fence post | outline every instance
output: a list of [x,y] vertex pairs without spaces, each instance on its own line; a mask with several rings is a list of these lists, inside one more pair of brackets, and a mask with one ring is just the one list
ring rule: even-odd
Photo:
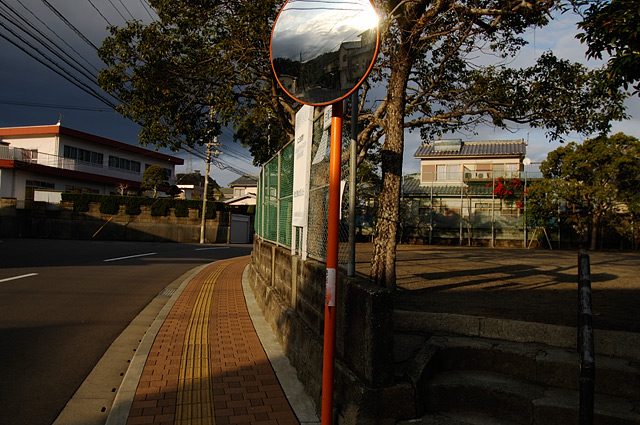
[[593,425],[594,407],[595,367],[594,338],[593,340],[593,318],[591,304],[590,260],[588,255],[585,251],[581,250],[578,256],[578,278],[579,300],[579,313],[578,342],[577,347],[580,357],[580,380],[579,384],[580,390],[579,421],[579,425]]

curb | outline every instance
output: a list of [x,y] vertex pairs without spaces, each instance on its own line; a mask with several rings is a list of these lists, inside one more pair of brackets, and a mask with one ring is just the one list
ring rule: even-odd
[[[143,367],[147,355],[141,351],[142,341],[146,338],[155,338],[155,334],[151,336],[151,329],[158,317],[170,303],[171,307],[179,295],[190,280],[203,268],[208,265],[202,265],[186,272],[164,288],[131,322],[109,347],[55,420],[53,425],[101,425],[110,420],[110,424],[126,423],[126,416],[123,422],[115,422],[114,409],[123,409],[121,391],[127,391],[127,385],[137,385],[137,381],[133,384],[127,380],[127,376],[133,373],[132,364],[141,361],[135,358],[142,358]],[[171,297],[167,295],[175,291]]]
[[265,319],[263,313],[258,305],[249,283],[248,276],[250,264],[244,270],[242,276],[242,284],[247,308],[255,330],[281,386],[297,418],[301,425],[319,425],[320,421],[317,416],[313,402],[304,389],[302,384],[297,377],[297,372],[283,352],[275,334]]
[[186,287],[194,277],[212,263],[208,263],[197,267],[188,272],[177,280],[183,280],[159,313],[145,334],[137,349],[114,400],[113,404],[109,412],[105,425],[125,425],[127,421],[131,407],[147,358],[159,331],[166,318],[176,302]]

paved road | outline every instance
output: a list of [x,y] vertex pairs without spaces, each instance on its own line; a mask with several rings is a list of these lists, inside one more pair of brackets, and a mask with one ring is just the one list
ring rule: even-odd
[[2,424],[50,425],[93,367],[113,341],[140,311],[171,282],[187,271],[199,265],[220,259],[246,255],[251,252],[251,245],[199,245],[185,244],[6,239],[0,241],[0,416]]

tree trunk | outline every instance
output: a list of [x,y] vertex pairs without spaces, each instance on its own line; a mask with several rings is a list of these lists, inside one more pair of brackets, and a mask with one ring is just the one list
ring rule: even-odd
[[597,250],[598,230],[599,219],[597,213],[592,214],[592,226],[591,233],[590,250]]
[[385,142],[382,148],[382,187],[379,199],[378,216],[374,234],[373,253],[371,263],[371,279],[378,285],[391,289],[395,288],[396,282],[395,266],[396,254],[396,244],[399,215],[399,202],[401,190],[404,140],[404,123],[405,93],[411,65],[407,57],[403,62],[392,68],[387,95],[388,104],[387,109]]

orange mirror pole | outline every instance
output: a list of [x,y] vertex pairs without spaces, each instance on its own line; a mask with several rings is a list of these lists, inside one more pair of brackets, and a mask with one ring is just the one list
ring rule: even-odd
[[326,289],[324,326],[323,371],[321,418],[321,425],[331,425],[333,421],[333,401],[335,356],[337,280],[339,236],[341,151],[343,110],[343,102],[339,101],[332,105],[329,190],[328,219],[328,235],[326,261]]

